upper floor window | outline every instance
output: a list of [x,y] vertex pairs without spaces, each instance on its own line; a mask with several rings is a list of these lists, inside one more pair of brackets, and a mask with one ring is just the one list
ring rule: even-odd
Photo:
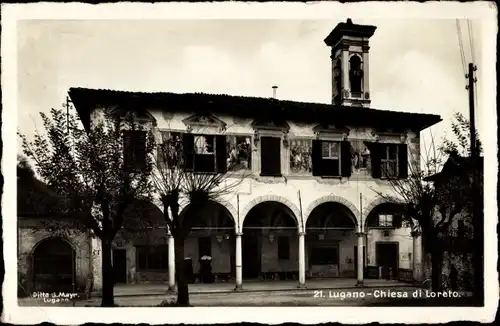
[[313,140],[312,153],[312,171],[315,176],[332,177],[351,176],[351,163],[350,144],[346,141],[333,141]]
[[372,167],[372,176],[375,178],[391,179],[396,178],[406,178],[408,175],[408,152],[406,144],[373,143],[370,146],[371,161]]
[[326,142],[322,142],[322,158],[324,159],[339,160],[340,158],[340,142],[328,142],[324,141]]
[[124,163],[128,166],[135,169],[140,169],[145,166],[146,156],[146,131],[138,130],[124,130],[123,133],[123,137]]
[[195,172],[206,173],[218,173],[226,171],[226,135],[195,135],[187,133],[183,135],[184,166],[186,170]]
[[393,215],[389,214],[381,214],[379,215],[378,226],[383,227],[392,227],[393,225]]
[[281,176],[281,137],[261,137],[261,175],[264,176]]

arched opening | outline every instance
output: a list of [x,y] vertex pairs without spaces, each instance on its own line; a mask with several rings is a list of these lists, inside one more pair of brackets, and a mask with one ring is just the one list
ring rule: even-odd
[[[235,276],[235,225],[233,217],[227,208],[223,205],[214,201],[210,201],[201,209],[196,211],[201,213],[195,219],[192,226],[191,231],[185,243],[186,253],[186,258],[185,260],[188,277],[192,281],[198,279],[204,283],[210,283],[220,281],[227,281]],[[181,219],[188,211],[188,205],[181,214]]]
[[306,223],[306,244],[308,277],[326,277],[353,276],[356,268],[355,232],[356,228],[356,220],[355,216],[351,210],[342,204],[334,202],[326,202],[315,207],[311,212]]
[[[137,281],[151,281],[166,280],[168,276],[168,258],[167,229],[165,219],[161,210],[154,204],[146,200],[141,200],[135,199],[127,208],[124,214],[124,219],[123,228],[115,237],[112,255],[113,270],[116,283],[125,283]],[[131,248],[128,244],[132,244],[135,248]]]
[[292,279],[298,277],[298,258],[297,251],[290,249],[298,246],[297,233],[297,220],[291,209],[282,203],[271,201],[266,201],[255,206],[249,211],[244,220],[243,227],[242,251],[243,261],[243,278],[276,279]]
[[362,62],[359,56],[357,55],[353,55],[350,59],[349,61],[350,65],[349,76],[350,80],[351,92],[354,97],[359,97],[361,96],[362,88],[363,72],[362,67]]
[[69,243],[65,241],[61,238],[57,237],[44,240],[37,246],[33,254],[33,277],[34,291],[47,292],[74,292],[75,280],[75,252]]
[[399,270],[401,267],[401,263],[409,264],[410,260],[405,258],[400,259],[400,257],[409,257],[409,254],[413,254],[413,249],[407,251],[408,245],[403,241],[412,241],[409,238],[409,232],[403,232],[401,228],[409,226],[403,219],[404,207],[398,204],[386,202],[376,205],[369,213],[365,222],[368,237],[373,240],[369,249],[372,259],[368,263],[368,269],[373,269],[375,274],[387,279],[394,279],[398,277]]

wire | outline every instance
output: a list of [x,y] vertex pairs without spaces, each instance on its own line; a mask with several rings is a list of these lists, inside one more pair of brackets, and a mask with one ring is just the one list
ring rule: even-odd
[[463,71],[464,75],[467,74],[467,69],[466,64],[464,51],[461,32],[460,23],[459,19],[456,19],[457,36],[458,36],[459,47],[462,64]]
[[475,53],[473,35],[472,28],[472,24],[470,19],[467,20],[468,29],[469,39],[471,50],[471,54],[472,62],[476,63],[475,62]]

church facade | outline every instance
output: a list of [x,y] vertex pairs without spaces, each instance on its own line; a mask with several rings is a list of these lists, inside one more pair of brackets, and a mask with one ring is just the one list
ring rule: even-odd
[[[379,110],[370,107],[369,68],[369,40],[377,27],[354,24],[349,20],[338,25],[324,41],[331,48],[332,90],[332,104],[294,102],[276,99],[204,94],[144,93],[73,88],[68,91],[84,125],[90,126],[103,110],[126,110],[137,112],[152,129],[160,144],[166,139],[177,139],[189,153],[189,168],[192,173],[217,173],[231,166],[234,170],[227,178],[243,178],[235,190],[207,207],[206,214],[193,228],[185,244],[185,255],[195,281],[200,281],[198,276],[202,257],[211,257],[211,268],[216,282],[234,282],[237,289],[243,287],[246,279],[296,280],[299,286],[305,286],[308,278],[344,277],[356,279],[360,285],[366,277],[411,280],[421,278],[422,258],[420,237],[401,221],[401,209],[381,199],[377,193],[391,193],[390,178],[407,178],[413,162],[419,162],[420,131],[440,121],[440,116]],[[162,220],[160,204],[152,202],[137,206],[137,210],[146,209],[152,211],[153,222],[147,236],[116,236],[113,252],[113,262],[117,283],[168,282],[171,287],[175,286],[173,240]],[[77,279],[84,283],[90,270],[93,275],[95,288],[99,288],[101,270],[99,242],[87,239],[87,245],[73,245],[76,258],[90,254],[78,264],[86,267],[76,271]],[[136,142],[135,149],[140,151],[140,142]]]

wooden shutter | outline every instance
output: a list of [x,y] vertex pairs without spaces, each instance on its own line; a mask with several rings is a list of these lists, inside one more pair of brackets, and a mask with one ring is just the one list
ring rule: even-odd
[[340,143],[341,147],[341,176],[346,177],[350,177],[351,175],[352,160],[351,157],[351,146],[349,141],[343,141]]
[[261,175],[274,176],[281,176],[281,162],[280,158],[281,152],[281,139],[277,137],[261,137]]
[[184,134],[183,135],[183,148],[184,168],[187,170],[193,170],[194,168],[194,135],[192,134],[186,133]]
[[403,218],[402,213],[398,212],[394,214],[393,215],[393,219],[392,224],[394,228],[401,228],[402,224],[402,220]]
[[224,135],[217,135],[216,138],[215,142],[216,142],[215,148],[216,154],[216,172],[221,173],[222,173],[226,172],[227,168],[227,155],[226,136]]
[[312,140],[312,150],[311,154],[312,166],[312,175],[315,176],[321,176],[322,174],[322,169],[321,148],[321,142],[322,141],[314,139],[316,140]]
[[375,178],[380,178],[381,176],[381,152],[383,149],[383,145],[379,143],[370,143],[370,153],[371,159],[372,177]]
[[398,149],[398,168],[399,174],[398,176],[400,179],[404,179],[408,177],[408,151],[407,144],[399,144]]
[[123,131],[123,154],[124,164],[127,166],[131,166],[133,163],[133,150],[132,139],[132,135],[130,131]]

